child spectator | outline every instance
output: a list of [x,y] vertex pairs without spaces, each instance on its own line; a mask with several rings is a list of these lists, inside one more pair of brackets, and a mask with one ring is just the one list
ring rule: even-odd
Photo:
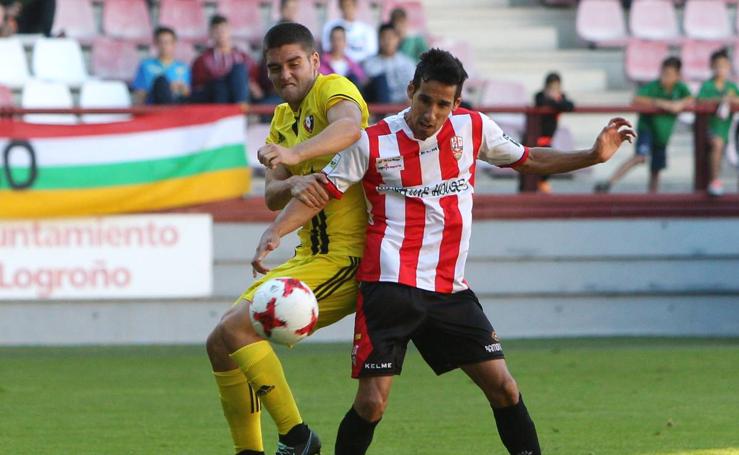
[[325,74],[335,73],[346,77],[354,83],[358,87],[362,87],[366,82],[366,77],[362,67],[345,55],[346,41],[346,33],[344,28],[338,25],[332,29],[330,36],[330,47],[331,51],[321,55],[321,64],[319,70],[320,73]]
[[281,0],[279,7],[279,17],[276,23],[292,22],[296,22],[297,20],[300,5],[298,0]]
[[410,35],[408,32],[408,23],[406,11],[402,8],[396,8],[391,11],[390,22],[398,33],[400,37],[400,42],[398,50],[412,59],[417,62],[421,54],[428,50],[428,45],[424,37],[419,34]]
[[[541,115],[540,136],[537,138],[536,147],[552,147],[552,139],[558,127],[558,122],[559,112],[566,112],[574,110],[574,105],[561,90],[561,78],[558,73],[552,72],[547,75],[545,79],[545,85],[542,91],[536,93],[534,100],[536,107],[549,107],[555,109],[557,114]],[[538,191],[544,193],[551,193],[551,188],[548,182],[549,176],[541,176],[538,183]]]
[[156,50],[156,57],[144,58],[140,63],[133,83],[134,95],[134,103],[138,105],[145,104],[171,104],[185,101],[190,94],[190,69],[188,65],[181,61],[175,59],[175,51],[177,43],[176,33],[173,29],[166,27],[158,27],[154,33],[154,46]]
[[685,83],[681,81],[681,60],[676,57],[669,57],[662,62],[659,79],[644,85],[637,93],[634,99],[634,105],[645,107],[654,107],[665,111],[665,113],[653,114],[640,114],[637,126],[637,133],[636,154],[621,165],[611,177],[606,181],[598,183],[595,187],[595,192],[608,192],[615,183],[623,177],[634,167],[646,162],[647,156],[651,156],[649,186],[649,192],[657,192],[659,183],[659,172],[666,168],[666,150],[677,116],[682,110],[691,105],[693,100],[689,89]]
[[363,63],[363,68],[370,81],[366,89],[365,99],[369,102],[382,103],[408,103],[407,88],[408,84],[413,78],[415,70],[415,63],[407,56],[398,52],[399,36],[391,24],[387,23],[380,26],[379,31],[380,50],[379,54],[369,58]]
[[209,30],[213,45],[196,58],[192,66],[192,101],[202,103],[244,103],[249,102],[251,96],[258,99],[263,98],[263,94],[258,82],[258,68],[251,58],[244,52],[234,47],[231,40],[230,27],[226,18],[220,15],[216,15],[211,18]]
[[723,184],[720,179],[720,172],[723,155],[728,140],[728,136],[732,121],[731,104],[736,103],[739,90],[735,84],[729,79],[731,74],[731,64],[726,48],[712,53],[710,60],[713,77],[701,85],[697,98],[704,101],[719,102],[719,106],[715,115],[710,118],[708,128],[708,140],[710,145],[709,172],[709,180],[708,193],[713,196],[721,196],[724,192]]
[[15,16],[13,16],[12,12],[12,8],[7,8],[0,2],[0,38],[8,37],[14,35],[17,31],[17,24]]
[[324,25],[322,36],[322,42],[325,51],[330,52],[330,34],[334,27],[339,26],[345,29],[347,42],[346,55],[354,61],[360,63],[371,56],[375,55],[378,50],[378,41],[376,33],[373,26],[357,20],[357,0],[337,0],[338,2],[342,17],[328,22]]

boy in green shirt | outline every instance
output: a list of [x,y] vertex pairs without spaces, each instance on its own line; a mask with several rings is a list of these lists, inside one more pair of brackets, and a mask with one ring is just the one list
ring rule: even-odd
[[670,137],[678,114],[693,102],[690,91],[686,84],[681,81],[681,60],[676,57],[669,57],[662,62],[659,79],[645,85],[639,89],[634,99],[634,104],[638,106],[658,108],[666,112],[658,114],[640,114],[637,126],[636,155],[624,162],[608,180],[598,183],[595,187],[595,192],[607,193],[615,183],[622,178],[634,167],[646,162],[647,156],[651,157],[650,167],[649,192],[657,192],[659,180],[659,172],[666,167],[666,147]]
[[726,48],[713,53],[710,60],[713,73],[713,77],[702,84],[697,99],[720,103],[716,114],[709,119],[708,140],[711,148],[709,162],[709,182],[708,193],[713,196],[720,196],[724,193],[723,185],[719,177],[723,153],[728,140],[728,136],[732,121],[731,104],[738,101],[739,90],[735,84],[729,80],[731,69],[731,65]]

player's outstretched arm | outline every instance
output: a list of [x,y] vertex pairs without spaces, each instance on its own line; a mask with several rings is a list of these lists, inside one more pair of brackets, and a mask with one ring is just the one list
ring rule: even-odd
[[631,124],[623,118],[612,118],[598,136],[592,148],[588,150],[566,152],[548,148],[531,148],[527,159],[514,169],[522,173],[539,174],[545,175],[568,172],[608,161],[615,153],[624,141],[631,143],[636,136]]
[[276,144],[267,144],[261,147],[258,152],[258,157],[261,163],[269,168],[273,168],[279,164],[294,165],[312,158],[333,155],[347,148],[353,144],[360,138],[362,121],[362,114],[358,105],[354,101],[343,100],[331,107],[326,114],[329,124],[323,131],[311,138],[298,144],[291,148],[286,148]]
[[251,263],[252,265],[254,274],[261,273],[263,274],[268,272],[269,268],[265,267],[262,262],[270,252],[274,250],[279,246],[281,237],[297,229],[302,226],[317,214],[321,210],[323,206],[316,208],[309,207],[297,199],[292,199],[262,235]]

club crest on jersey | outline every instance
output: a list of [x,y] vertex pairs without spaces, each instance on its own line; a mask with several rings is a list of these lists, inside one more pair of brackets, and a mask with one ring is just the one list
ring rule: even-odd
[[450,144],[453,155],[456,160],[460,159],[463,153],[464,147],[463,136],[453,136],[450,140]]
[[309,133],[312,133],[314,128],[314,118],[312,114],[311,115],[307,115],[304,120],[304,126],[305,130]]

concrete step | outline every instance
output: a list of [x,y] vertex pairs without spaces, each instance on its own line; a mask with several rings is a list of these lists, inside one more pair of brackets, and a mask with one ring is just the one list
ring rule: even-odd
[[486,49],[517,50],[553,50],[558,48],[557,30],[553,27],[545,26],[531,26],[519,27],[514,30],[499,28],[490,28],[484,24],[475,25],[470,23],[468,27],[440,28],[432,26],[432,30],[444,30],[443,37],[466,41],[476,47],[483,42]]

